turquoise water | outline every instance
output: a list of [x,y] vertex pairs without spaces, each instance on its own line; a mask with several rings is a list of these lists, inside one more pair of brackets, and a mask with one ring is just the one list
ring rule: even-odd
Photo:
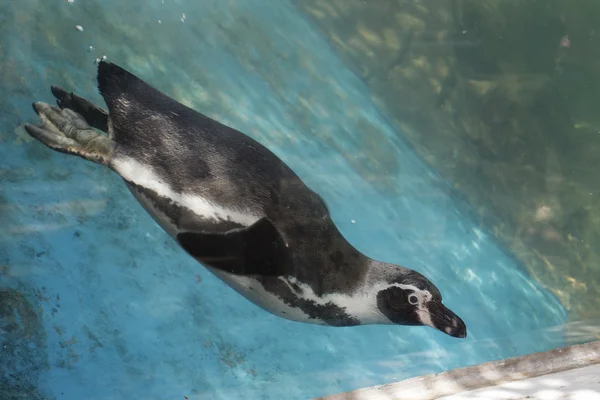
[[[73,3],[28,1],[0,5],[1,24],[0,177],[0,245],[1,287],[23,293],[38,313],[39,327],[16,341],[9,331],[0,331],[0,370],[3,388],[34,387],[48,399],[149,399],[308,398],[561,346],[566,312],[553,296],[524,273],[520,265],[481,228],[476,226],[468,208],[439,176],[418,158],[373,102],[364,84],[343,64],[310,23],[287,1],[131,1],[77,1]],[[205,271],[172,242],[135,201],[115,173],[77,158],[54,153],[24,136],[19,124],[38,121],[29,104],[35,100],[51,101],[50,84],[57,84],[102,104],[95,90],[95,58],[105,55],[173,97],[252,136],[275,152],[326,200],[342,233],[360,250],[374,258],[405,265],[426,274],[443,291],[445,303],[466,321],[469,337],[461,341],[424,327],[375,326],[332,328],[306,325],[279,319],[257,308]],[[376,132],[395,153],[400,167],[379,177],[390,190],[377,189],[357,174],[347,159],[361,156],[361,147],[370,132]]]

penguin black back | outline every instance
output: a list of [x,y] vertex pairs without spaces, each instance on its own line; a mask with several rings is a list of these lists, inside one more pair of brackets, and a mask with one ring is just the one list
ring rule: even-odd
[[262,203],[271,207],[279,205],[281,209],[290,209],[296,202],[309,215],[328,216],[327,206],[318,194],[308,188],[294,172],[274,154],[257,141],[237,130],[220,123],[172,99],[129,72],[111,63],[101,61],[98,71],[99,90],[107,103],[115,142],[144,160],[149,165],[156,166],[160,174],[168,175],[170,181],[178,191],[195,191],[206,181],[217,180],[236,188],[235,192],[246,201]]
[[[281,237],[283,245],[293,249],[293,260],[288,266],[295,274],[311,284],[317,293],[346,285],[351,288],[363,269],[357,262],[365,259],[361,254],[349,246],[331,219],[326,204],[320,196],[305,185],[299,177],[273,153],[257,141],[240,132],[175,101],[132,74],[113,64],[102,62],[99,67],[98,80],[99,89],[108,106],[114,139],[123,155],[152,166],[153,170],[177,192],[196,194],[232,208],[243,202],[244,206],[267,218]],[[196,232],[180,233],[178,240],[183,248],[198,259],[199,248],[194,248],[193,243],[207,243],[213,239]],[[211,226],[216,232],[229,230],[236,225],[227,222]],[[347,279],[330,279],[344,269]],[[232,248],[233,243],[216,239],[222,246]],[[273,239],[270,243],[276,242],[270,233],[263,232],[264,240]],[[319,265],[319,268],[298,268],[299,265]],[[212,263],[217,262],[212,248],[211,257]],[[303,240],[310,235],[314,240]],[[203,245],[202,252],[208,251]],[[137,191],[145,191],[139,186]],[[271,268],[271,272],[279,270]]]

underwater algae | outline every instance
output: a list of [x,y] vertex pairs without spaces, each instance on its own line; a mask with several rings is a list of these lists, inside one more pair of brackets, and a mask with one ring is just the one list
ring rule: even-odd
[[48,399],[40,393],[36,386],[40,372],[48,367],[46,351],[46,337],[40,313],[40,307],[31,301],[31,297],[16,289],[6,288],[0,288],[0,398],[4,400],[30,399],[35,400]]

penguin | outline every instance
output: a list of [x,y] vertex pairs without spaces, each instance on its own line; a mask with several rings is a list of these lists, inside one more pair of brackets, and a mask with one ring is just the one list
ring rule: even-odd
[[78,156],[111,169],[121,177],[133,195],[161,227],[194,259],[252,303],[277,316],[299,322],[337,327],[377,324],[429,326],[455,338],[466,338],[466,326],[462,319],[444,305],[439,289],[418,271],[370,258],[356,249],[338,230],[322,197],[310,188],[277,156],[257,141],[239,131],[206,116],[176,101],[116,64],[101,60],[97,68],[97,85],[108,111],[73,93],[56,86],[50,87],[58,107],[42,102],[32,104],[41,121],[39,125],[25,124],[28,134],[55,151]]

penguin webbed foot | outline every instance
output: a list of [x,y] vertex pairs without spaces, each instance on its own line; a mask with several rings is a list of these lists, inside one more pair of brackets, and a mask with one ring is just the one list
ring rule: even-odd
[[34,102],[33,107],[34,111],[38,114],[43,124],[36,126],[29,124],[25,124],[25,129],[31,136],[54,150],[65,153],[77,155],[87,159],[91,161],[107,165],[114,146],[112,141],[106,136],[92,129],[83,117],[67,107],[61,110],[46,103],[40,102]]
[[72,110],[81,115],[90,126],[106,133],[108,132],[108,112],[85,99],[61,88],[55,85],[51,86],[51,91],[55,98],[58,106],[61,110],[67,108]]

